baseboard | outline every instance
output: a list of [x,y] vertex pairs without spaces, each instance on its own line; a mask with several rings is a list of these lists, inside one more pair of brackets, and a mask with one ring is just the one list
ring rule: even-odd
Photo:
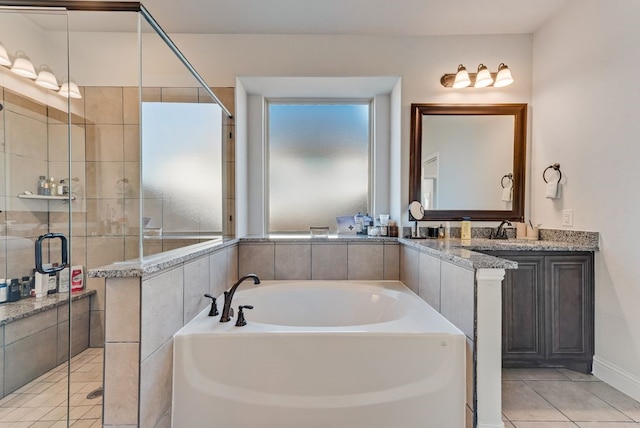
[[478,424],[477,428],[505,428],[505,426],[503,422],[502,422],[498,424]]
[[593,360],[593,369],[592,373],[594,376],[628,395],[637,401],[640,401],[640,377],[634,375],[603,359],[595,356]]

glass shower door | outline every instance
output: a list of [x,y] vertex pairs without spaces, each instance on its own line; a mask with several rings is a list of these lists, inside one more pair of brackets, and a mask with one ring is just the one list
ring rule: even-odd
[[0,425],[13,426],[69,420],[69,358],[73,351],[71,304],[70,280],[62,273],[73,257],[73,243],[71,229],[71,214],[77,203],[73,198],[74,187],[68,185],[73,173],[70,158],[70,122],[74,108],[68,97],[58,92],[69,75],[67,31],[67,15],[66,11],[0,7],[0,280],[0,326],[4,339],[0,344]]

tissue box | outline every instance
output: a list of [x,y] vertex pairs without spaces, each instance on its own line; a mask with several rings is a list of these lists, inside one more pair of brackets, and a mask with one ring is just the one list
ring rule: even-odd
[[355,235],[356,231],[355,220],[353,216],[342,216],[336,217],[337,225],[337,234],[350,234]]

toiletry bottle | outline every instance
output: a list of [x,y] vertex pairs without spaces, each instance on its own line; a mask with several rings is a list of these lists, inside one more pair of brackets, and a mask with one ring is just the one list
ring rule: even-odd
[[440,224],[438,231],[438,238],[440,239],[444,239],[445,237],[445,229],[443,225],[444,224]]
[[58,290],[60,293],[69,292],[70,288],[70,266],[69,268],[68,266],[61,271],[60,270],[59,277],[59,283]]
[[470,240],[471,238],[471,222],[469,217],[463,217],[461,223],[461,239],[464,240]]
[[20,300],[21,296],[21,287],[20,282],[18,278],[14,278],[12,279],[11,279],[7,287],[8,287],[7,296],[7,301],[10,302],[14,302]]
[[45,180],[43,184],[43,188],[42,195],[48,196],[51,194],[50,191],[49,181],[47,180]]
[[45,176],[40,175],[39,178],[37,190],[37,194],[40,195],[44,195],[44,189],[46,181],[46,180]]
[[49,187],[50,191],[50,195],[55,196],[57,196],[57,184],[54,178],[55,177],[50,177]]
[[60,180],[60,182],[57,187],[57,194],[58,196],[62,196],[66,194],[65,189],[66,183],[65,185],[65,180]]
[[445,223],[445,239],[450,239],[451,237],[451,233],[450,222],[448,221],[446,222]]
[[28,276],[23,276],[21,282],[21,297],[23,298],[30,297],[31,293],[31,278]]
[[354,216],[356,234],[362,234],[363,232],[363,223],[364,221],[363,216],[359,211],[358,214]]
[[74,292],[82,290],[84,287],[84,277],[83,266],[71,266],[71,291]]
[[0,303],[3,303],[7,301],[8,295],[8,291],[6,281],[5,279],[0,279]]
[[399,232],[398,227],[396,221],[392,220],[390,220],[388,226],[388,233],[389,237],[398,237]]
[[43,297],[47,295],[48,283],[48,274],[43,274],[39,272],[35,272],[34,277],[35,278],[34,287],[32,295],[37,298]]

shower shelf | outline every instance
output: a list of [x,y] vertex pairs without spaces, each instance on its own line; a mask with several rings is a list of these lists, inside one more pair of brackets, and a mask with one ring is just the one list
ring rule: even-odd
[[[25,199],[46,200],[53,200],[68,201],[70,197],[66,196],[56,196],[38,195],[34,195],[20,194],[19,193],[18,198]],[[75,195],[71,195],[71,200],[75,200],[76,199]]]

